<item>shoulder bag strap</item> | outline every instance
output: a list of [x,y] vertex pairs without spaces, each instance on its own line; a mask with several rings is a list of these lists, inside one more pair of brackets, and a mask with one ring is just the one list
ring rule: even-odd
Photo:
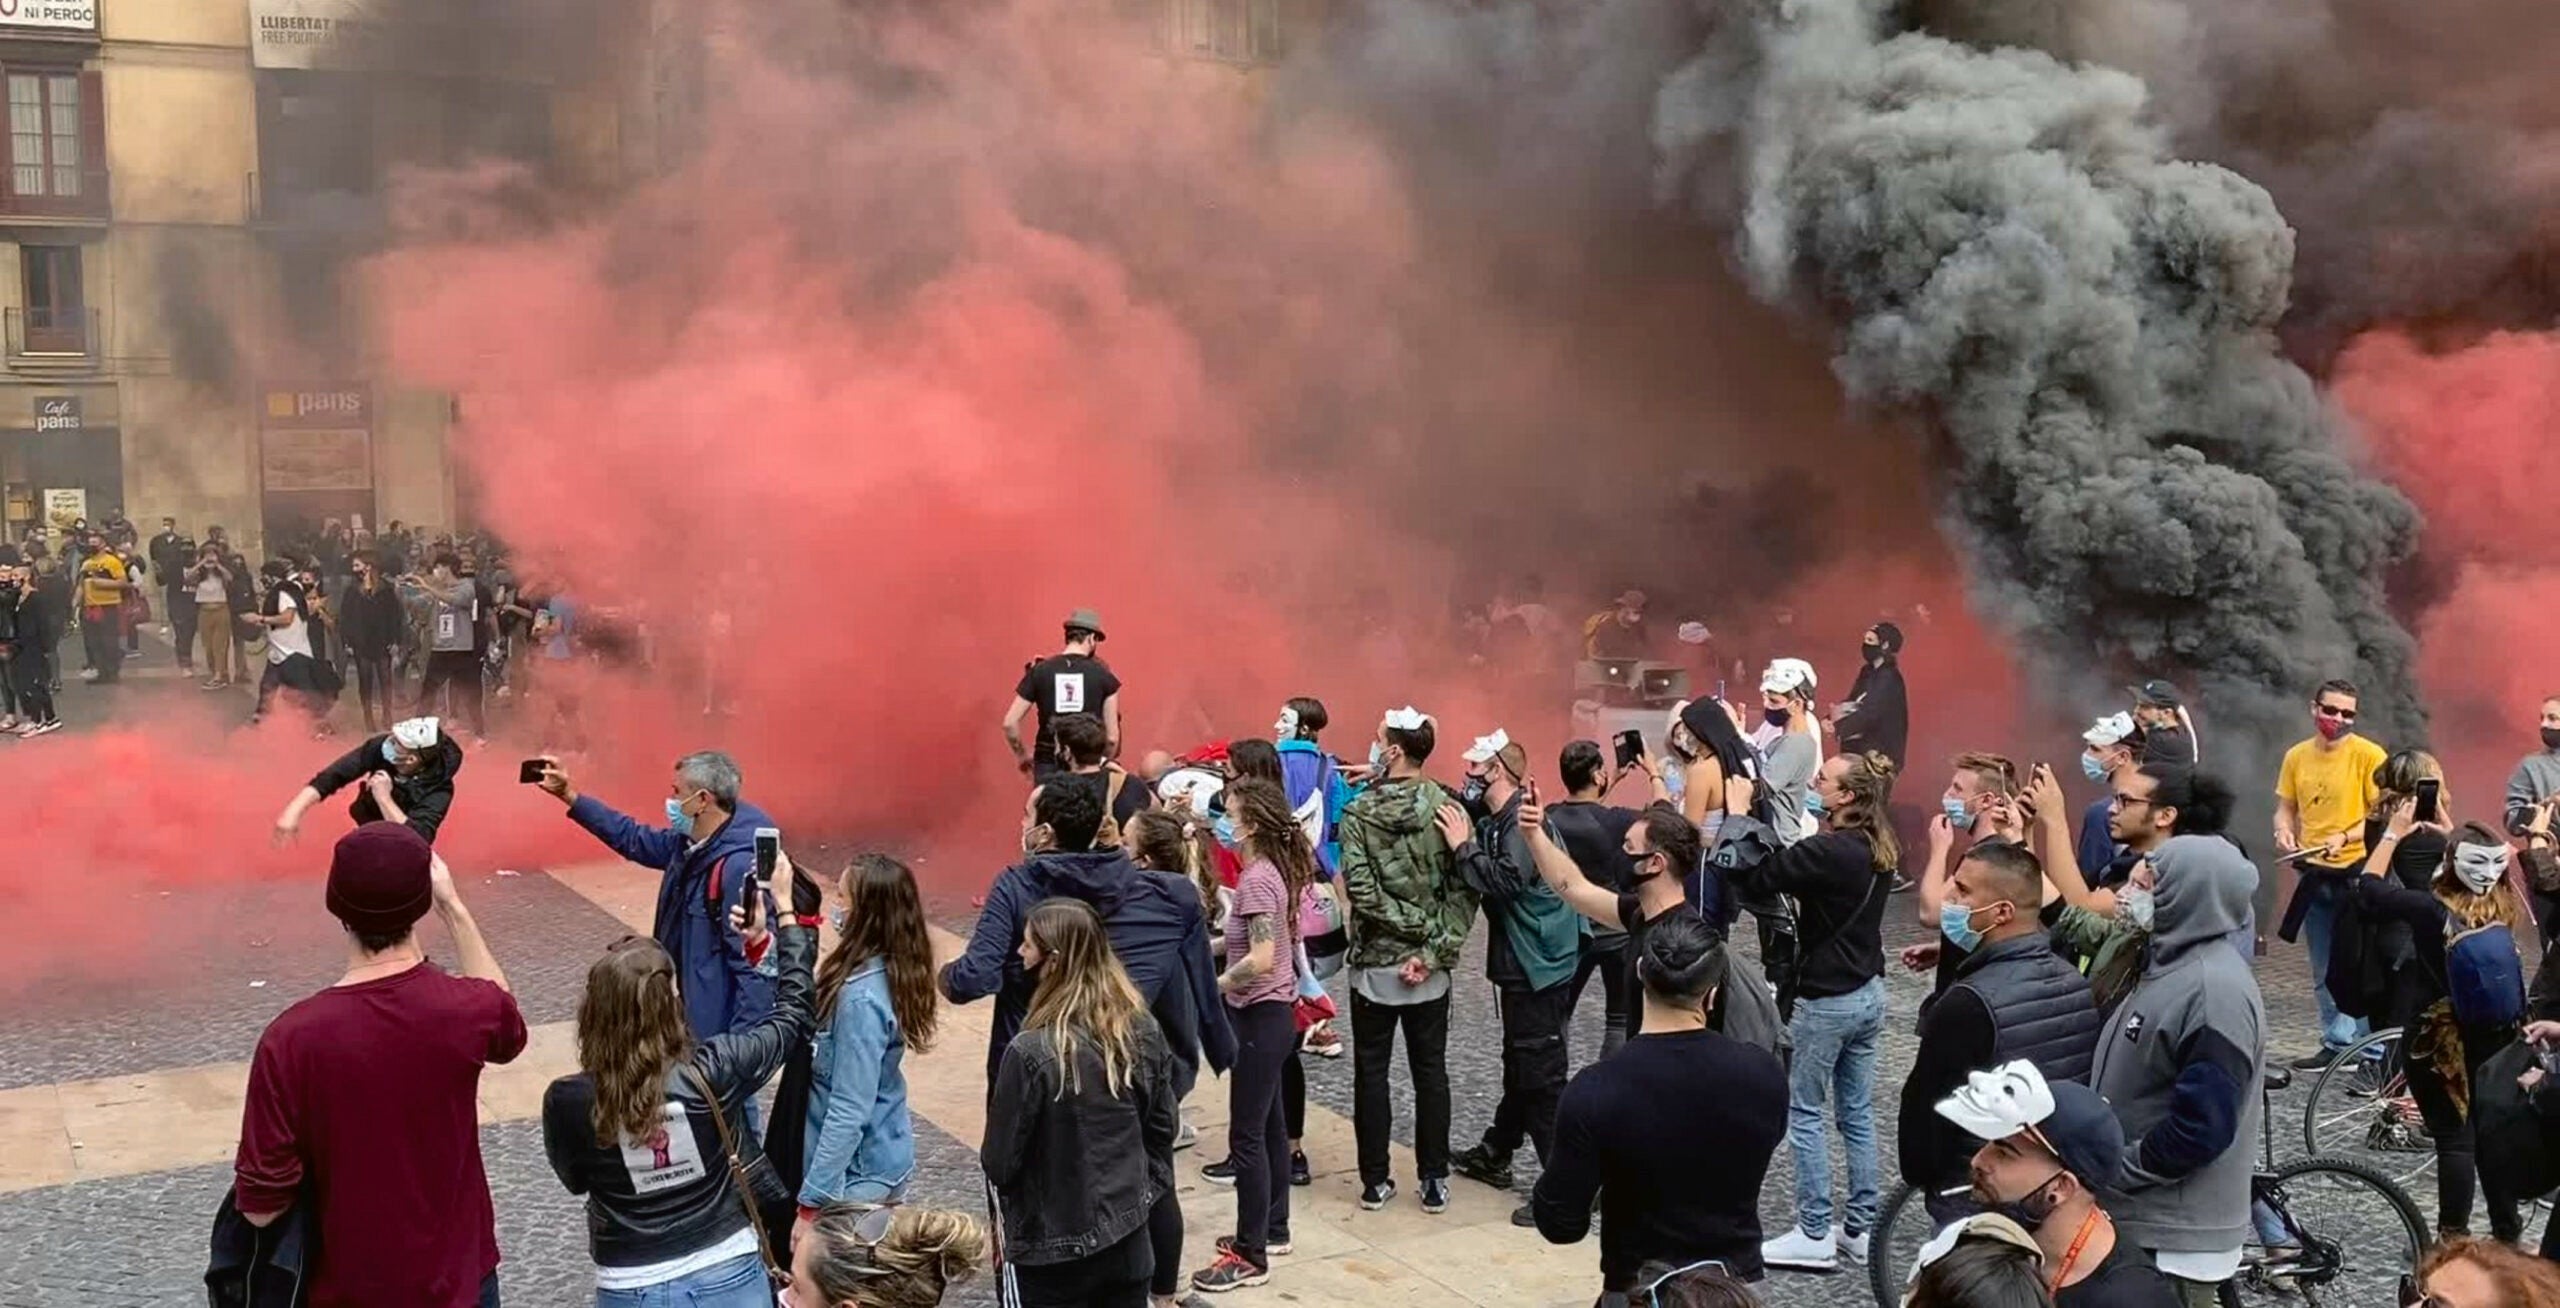
[[727,1161],[733,1183],[757,1241],[759,1257],[769,1277],[778,1285],[787,1279],[787,1272],[775,1261],[771,1243],[755,1201],[755,1192],[739,1153],[727,1118],[725,1105],[699,1070],[688,1060],[680,1070],[706,1101],[711,1110]]

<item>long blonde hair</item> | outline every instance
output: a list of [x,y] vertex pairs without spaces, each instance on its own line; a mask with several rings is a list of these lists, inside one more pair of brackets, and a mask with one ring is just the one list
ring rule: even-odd
[[675,971],[671,958],[653,938],[629,937],[613,945],[591,966],[575,1017],[579,1064],[595,1086],[592,1119],[599,1145],[611,1146],[619,1140],[645,1141],[664,1127],[665,1081],[673,1067],[691,1057],[694,1041],[675,986]]
[[1074,899],[1051,898],[1036,906],[1025,924],[1025,935],[1043,954],[1023,1033],[1045,1033],[1056,1048],[1062,1068],[1061,1096],[1079,1090],[1077,1056],[1080,1042],[1091,1041],[1103,1065],[1107,1092],[1116,1098],[1125,1094],[1134,1078],[1137,1055],[1137,1028],[1145,1003],[1112,950],[1101,919],[1089,905]]

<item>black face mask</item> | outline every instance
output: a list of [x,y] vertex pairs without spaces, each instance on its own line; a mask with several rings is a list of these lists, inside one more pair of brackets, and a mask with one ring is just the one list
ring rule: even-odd
[[1862,656],[1868,663],[1880,662],[1885,652],[1880,643],[1870,641],[1862,644]]
[[1772,727],[1785,728],[1792,718],[1792,710],[1787,708],[1764,708],[1763,713],[1764,720]]
[[1986,1211],[2007,1217],[2029,1233],[2037,1230],[2059,1205],[2059,1199],[2050,1193],[2054,1185],[2067,1173],[2059,1170],[2051,1177],[2018,1199],[1985,1204]]
[[1461,804],[1474,812],[1482,813],[1486,806],[1485,798],[1489,788],[1489,776],[1471,774],[1465,777],[1459,796]]
[[2560,751],[2560,728],[2544,727],[2540,729],[2540,738],[2546,749]]
[[1634,880],[1638,882],[1648,881],[1661,874],[1661,867],[1654,854],[1648,854],[1635,857],[1633,873]]

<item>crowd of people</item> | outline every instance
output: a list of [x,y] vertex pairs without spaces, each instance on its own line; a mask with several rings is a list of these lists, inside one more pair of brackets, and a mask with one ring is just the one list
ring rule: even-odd
[[[1537,1163],[1512,1222],[1560,1245],[1597,1237],[1599,1303],[1748,1305],[1770,1274],[1833,1271],[1880,1256],[1878,1073],[1889,1024],[1916,1026],[1919,1049],[1897,1096],[1897,1166],[1936,1226],[1905,1301],[1928,1308],[2170,1308],[2213,1303],[2258,1235],[2250,1189],[2271,1035],[2253,964],[2259,863],[2228,829],[2235,804],[2173,686],[2148,682],[2080,734],[2081,776],[2104,794],[2075,806],[2052,766],[1960,753],[1914,851],[1893,819],[1909,710],[1891,623],[1868,630],[1852,696],[1825,709],[1810,659],[1772,656],[1753,704],[1701,695],[1668,713],[1655,752],[1560,741],[1550,794],[1531,746],[1491,723],[1447,764],[1435,715],[1402,705],[1337,754],[1322,699],[1288,699],[1267,736],[1219,738],[1121,763],[1124,685],[1105,660],[1099,613],[1070,614],[1059,653],[1027,663],[1000,730],[1027,782],[1019,859],[992,878],[965,948],[937,968],[914,873],[874,852],[821,879],[793,862],[726,754],[687,755],[646,821],[583,791],[556,755],[528,766],[577,827],[659,879],[654,928],[595,959],[577,1008],[577,1065],[545,1095],[541,1127],[552,1171],[586,1206],[598,1304],[925,1305],[991,1259],[1009,1305],[1157,1305],[1287,1280],[1294,1191],[1307,1185],[1305,1060],[1350,1053],[1359,1208],[1399,1203],[1391,1061],[1400,1039],[1410,1083],[1413,1203],[1441,1215],[1458,1180],[1511,1191]],[[277,1018],[256,1049],[236,1181],[215,1251],[248,1282],[291,1260],[316,1305],[494,1305],[498,1253],[472,1107],[479,1069],[523,1050],[525,1022],[432,846],[462,756],[437,719],[403,719],[314,778],[277,822],[281,837],[336,788],[359,786],[325,899],[349,937],[346,977]],[[2493,1055],[2559,1043],[2560,979],[2522,957],[2538,907],[2559,897],[2560,698],[2543,706],[2543,748],[2518,768],[2498,826],[2462,821],[2434,756],[2356,735],[2357,689],[2332,680],[2309,700],[2310,733],[2273,778],[2275,851],[2302,871],[2281,931],[2312,934],[2324,1066],[2369,1022],[2409,1032],[2411,1083],[2438,1158],[2440,1245],[2409,1273],[2407,1305],[2547,1304],[2560,1271],[2514,1250],[2530,1200],[2473,1155],[2471,1121]],[[990,1001],[983,1217],[909,1202],[919,1178],[904,1059],[933,1047],[943,1005]],[[1461,961],[1477,925],[1500,1028],[1500,1101],[1475,1142],[1455,1150],[1449,1043]],[[1186,1257],[1176,1158],[1199,1138],[1181,1110],[1205,1071],[1224,1079],[1225,1148],[1198,1171],[1235,1194],[1233,1229]],[[1603,983],[1601,1057],[1575,1070],[1565,1036],[1595,974]],[[453,971],[425,961],[412,928],[433,911],[455,939]],[[1889,967],[1934,975],[1917,1013],[1888,1011]],[[1761,1192],[1783,1145],[1794,1192],[1765,1224]],[[1889,957],[1885,924],[1900,911],[1936,938]],[[1587,641],[1642,619],[1632,594],[1593,620]],[[2534,1069],[2516,1089],[2560,1121],[2560,1095]],[[2474,1188],[2486,1188],[2492,1240],[2470,1238]]]
[[61,729],[54,697],[61,689],[73,632],[84,681],[112,685],[141,653],[143,632],[157,622],[177,672],[210,692],[254,686],[253,724],[287,698],[326,735],[340,715],[375,733],[403,714],[438,715],[485,740],[495,701],[548,743],[573,747],[582,740],[571,686],[553,673],[570,662],[645,662],[647,631],[630,613],[581,610],[568,596],[518,577],[494,538],[429,532],[394,521],[377,533],[329,519],[316,532],[288,540],[254,566],[218,523],[196,538],[169,517],[147,541],[118,510],[94,525],[84,519],[55,534],[39,527],[0,550],[0,731],[29,738]]

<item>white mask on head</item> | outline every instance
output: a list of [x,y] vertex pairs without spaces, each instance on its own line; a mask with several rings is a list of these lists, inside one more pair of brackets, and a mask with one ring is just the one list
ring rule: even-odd
[[2511,848],[2503,843],[2493,845],[2475,844],[2458,845],[2455,850],[2453,868],[2456,879],[2473,894],[2487,894],[2504,878],[2512,855]]

